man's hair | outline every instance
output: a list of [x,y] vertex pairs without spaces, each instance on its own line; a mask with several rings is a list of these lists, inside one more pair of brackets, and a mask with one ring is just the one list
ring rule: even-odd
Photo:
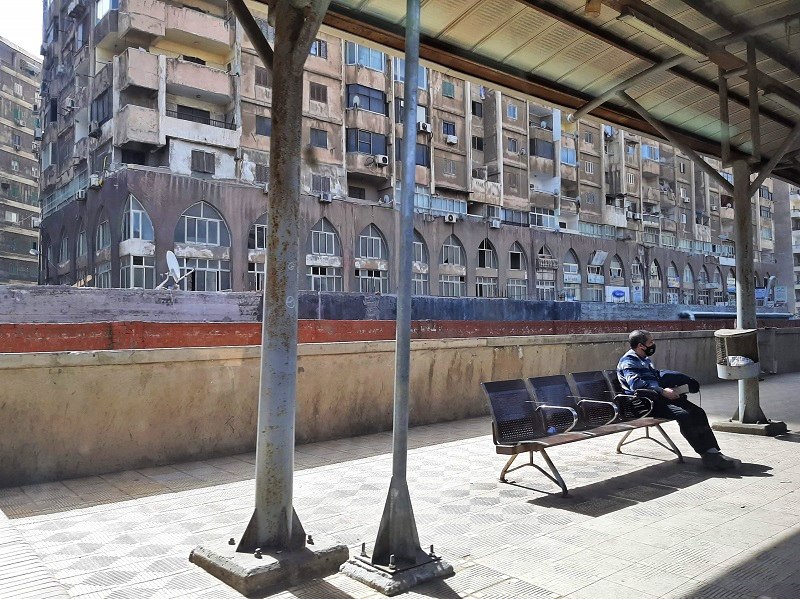
[[640,344],[646,344],[648,338],[651,336],[649,332],[642,330],[633,330],[629,335],[629,340],[630,346],[633,350]]

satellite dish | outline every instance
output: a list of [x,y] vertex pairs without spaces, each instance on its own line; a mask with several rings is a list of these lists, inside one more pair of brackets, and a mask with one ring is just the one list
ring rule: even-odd
[[166,251],[166,260],[168,268],[168,272],[170,276],[177,281],[180,277],[180,267],[177,259],[173,251]]

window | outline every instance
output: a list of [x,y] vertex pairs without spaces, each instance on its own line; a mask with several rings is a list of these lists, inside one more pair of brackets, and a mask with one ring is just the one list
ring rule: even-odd
[[528,284],[526,279],[509,278],[507,281],[507,297],[510,299],[519,300],[523,300],[527,299],[528,293]]
[[[98,22],[107,14],[112,10],[118,10],[118,0],[96,0],[96,9],[95,13],[97,22]],[[110,264],[109,267],[110,270]]]
[[634,173],[632,173],[628,172],[627,174],[626,172],[626,180],[628,185],[635,185],[636,183],[636,178]]
[[385,68],[385,56],[383,52],[352,42],[346,42],[346,65],[360,65],[372,70],[384,72]]
[[515,242],[509,251],[509,270],[518,270],[523,271],[527,270],[524,253],[519,243]]
[[443,166],[442,171],[444,175],[449,176],[454,176],[457,174],[456,165],[456,161],[449,159],[443,159]]
[[498,278],[494,277],[476,276],[476,297],[490,297],[488,298],[498,297]]
[[679,162],[679,172],[683,174],[684,173],[686,172],[686,164],[683,162]]
[[355,269],[355,277],[358,284],[358,292],[363,293],[388,293],[388,272],[384,270],[370,269]]
[[589,175],[593,175],[595,171],[595,164],[592,162],[588,161],[584,161],[584,169],[585,173]]
[[105,220],[98,225],[96,232],[95,247],[95,251],[97,251],[111,247],[110,226],[109,221]]
[[[402,99],[396,99],[395,104],[395,118],[396,122],[401,124],[404,123],[405,118],[404,109],[404,104]],[[416,122],[418,123],[423,122],[428,123],[428,108],[424,105],[418,105],[417,108]]]
[[507,149],[509,153],[518,153],[518,141],[516,138],[512,138],[510,137],[507,141]]
[[175,242],[181,243],[216,246],[230,247],[230,234],[227,226],[219,212],[209,204],[201,201],[188,208],[182,215],[176,227]]
[[465,278],[464,276],[454,275],[440,275],[439,279],[440,285],[440,296],[445,297],[460,297],[464,296]]
[[[364,130],[352,129],[346,129],[346,151],[349,152],[374,155],[387,155],[387,139],[385,135]],[[399,142],[396,146],[400,147]]]
[[76,246],[76,257],[82,257],[87,255],[88,251],[86,232],[85,229],[81,229],[78,235]]
[[[394,74],[394,81],[403,82],[405,81],[405,61],[401,58],[394,58],[394,66],[393,70]],[[427,89],[427,70],[424,66],[419,66],[418,77],[418,89]]]
[[416,143],[415,160],[415,164],[421,166],[430,168],[430,148],[425,144]]
[[429,295],[429,277],[427,272],[415,272],[412,273],[412,295]]
[[15,82],[14,85],[14,94],[21,97],[23,94],[23,88],[21,84],[22,83]]
[[111,288],[111,262],[104,262],[96,266],[95,273],[95,286],[98,288]]
[[634,281],[639,282],[643,281],[641,263],[636,259],[630,266],[630,271],[631,273],[630,277],[632,282]]
[[380,90],[356,84],[350,84],[346,86],[347,104],[348,109],[357,107],[360,109],[388,116],[388,109],[386,99],[386,94]]
[[539,251],[537,256],[536,275],[536,281],[537,299],[545,301],[555,301],[555,278],[557,267],[557,262],[547,248],[543,247]]
[[19,162],[16,160],[11,160],[11,169],[13,172],[17,172],[19,169]]
[[269,182],[270,178],[270,169],[268,164],[259,163],[255,164],[255,168],[254,177],[256,182],[264,183]]
[[[188,275],[181,281],[180,285],[183,290],[194,291],[231,291],[230,261],[192,258],[179,258],[181,276]],[[194,272],[188,274],[190,270]]]
[[331,189],[331,181],[330,177],[314,174],[312,174],[312,192],[317,193],[330,193]]
[[536,207],[532,207],[530,215],[530,226],[535,227],[549,228],[552,229],[558,228],[558,221],[554,214],[554,210]]
[[478,268],[498,269],[497,257],[494,249],[488,240],[484,239],[479,246],[478,253]]
[[588,144],[593,144],[593,133],[589,131],[585,131],[583,136],[584,142]]
[[564,164],[574,166],[577,164],[576,152],[574,148],[561,148],[561,162]]
[[648,302],[654,304],[658,304],[663,303],[663,296],[661,272],[657,261],[653,261],[650,266],[649,271],[649,295]]
[[342,291],[343,285],[341,268],[320,266],[308,266],[308,275],[310,288],[315,291]]
[[[91,107],[92,120],[101,125],[112,118],[112,95],[108,89],[106,89],[93,100]],[[55,121],[52,117],[52,99],[51,102],[51,121]]]
[[442,121],[442,132],[444,136],[452,135],[456,135],[456,126],[454,122]]
[[62,236],[60,247],[58,262],[61,263],[67,262],[70,258],[70,245],[68,236]]
[[120,284],[122,288],[134,288],[153,289],[155,286],[155,262],[153,257],[139,256],[126,256],[120,259]]
[[463,249],[459,240],[451,234],[445,241],[442,246],[441,264],[443,265],[466,266]]
[[309,53],[311,56],[315,56],[320,58],[327,59],[328,57],[328,53],[327,42],[323,40],[317,38],[312,42]]
[[271,118],[257,115],[256,118],[256,134],[264,136],[271,136],[272,125]]
[[349,185],[348,188],[348,197],[356,199],[366,200],[366,188],[357,186]]
[[506,114],[507,118],[511,120],[518,120],[518,108],[516,104],[510,103],[507,105]]
[[153,226],[148,214],[138,200],[132,195],[130,195],[123,214],[122,235],[122,240],[133,239],[137,239],[154,241],[154,233]]
[[554,144],[553,142],[536,138],[530,139],[530,152],[532,155],[553,160],[555,159],[554,150]]
[[255,85],[263,87],[271,87],[271,78],[270,73],[265,67],[255,66]]
[[572,249],[567,254],[562,265],[563,271],[563,284],[564,300],[569,301],[580,301],[581,297],[580,293],[581,289],[581,279],[580,268],[577,257]]
[[[20,135],[16,133],[12,133],[12,145],[16,147],[22,146],[21,145],[21,137]],[[12,164],[12,169],[13,167],[13,162]]]
[[478,151],[484,151],[484,138],[482,137],[472,136],[471,141],[472,149]]
[[211,124],[211,115],[210,111],[189,106],[178,104],[174,115],[168,110],[168,116],[175,116],[179,119],[204,124]]
[[311,81],[309,89],[309,94],[310,100],[326,104],[328,100],[327,97],[327,86],[317,83]]
[[472,115],[478,118],[483,118],[483,103],[478,101],[471,101],[471,107]]
[[338,236],[333,226],[325,219],[321,219],[311,230],[307,248],[311,255],[307,259],[307,274],[310,289],[318,291],[341,291],[343,287],[343,281],[341,263],[341,247]]
[[448,80],[443,80],[441,87],[443,97],[451,98],[455,98],[455,86],[453,82]]
[[642,158],[648,160],[659,161],[660,157],[659,149],[658,147],[645,144],[646,145],[642,145],[641,150]]
[[618,256],[614,256],[610,262],[609,271],[609,275],[611,279],[622,279],[624,275],[623,272],[623,268],[621,260]]
[[198,150],[192,150],[191,157],[191,170],[196,173],[211,174],[215,174],[215,153],[211,152],[206,152]]
[[327,149],[328,145],[327,131],[319,129],[311,128],[310,133],[310,143],[312,147]]
[[388,259],[388,250],[382,235],[375,225],[370,225],[363,230],[359,237],[359,252],[357,257],[368,259],[383,260]]

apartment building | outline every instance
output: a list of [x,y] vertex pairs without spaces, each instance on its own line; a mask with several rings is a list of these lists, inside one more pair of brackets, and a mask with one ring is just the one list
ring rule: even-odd
[[38,227],[40,219],[38,184],[39,172],[38,143],[35,139],[38,125],[37,120],[41,65],[40,61],[7,40],[0,38],[0,283],[36,283],[38,275],[38,256],[39,242]]
[[[728,303],[733,279],[732,202],[689,159],[668,145],[590,120],[570,123],[560,110],[421,66],[416,123],[403,123],[404,60],[400,57],[322,31],[312,46],[305,70],[300,268],[301,289],[390,293],[396,291],[400,146],[404,134],[416,137],[414,291],[426,295],[706,304]],[[45,0],[42,168],[42,282],[107,287],[153,287],[166,270],[165,251],[174,250],[187,277],[183,287],[195,290],[245,290],[263,288],[271,126],[271,78],[222,0]],[[779,275],[772,249],[772,183],[766,183],[767,195],[754,200],[759,275]],[[263,14],[262,29],[270,40],[274,38]]]

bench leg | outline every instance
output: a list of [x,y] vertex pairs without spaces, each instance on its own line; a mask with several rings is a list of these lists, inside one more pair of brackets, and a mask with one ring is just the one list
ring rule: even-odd
[[568,489],[562,477],[544,449],[538,450],[542,455],[545,462],[550,469],[552,474],[545,470],[533,461],[533,451],[529,452],[529,462],[521,464],[512,468],[511,466],[518,454],[510,457],[501,471],[500,477],[500,481],[506,483],[511,482],[506,479],[506,474],[513,471],[527,466],[531,466],[537,469],[549,479],[560,487],[562,491],[562,496],[568,496]]
[[679,463],[684,463],[683,457],[680,451],[671,439],[658,423],[652,426],[654,426],[666,440],[667,444],[664,443],[650,435],[650,427],[645,427],[645,432],[644,436],[627,441],[633,430],[626,432],[620,441],[616,449],[617,453],[622,453],[621,448],[625,445],[636,442],[636,441],[648,439],[658,444],[676,455]]

